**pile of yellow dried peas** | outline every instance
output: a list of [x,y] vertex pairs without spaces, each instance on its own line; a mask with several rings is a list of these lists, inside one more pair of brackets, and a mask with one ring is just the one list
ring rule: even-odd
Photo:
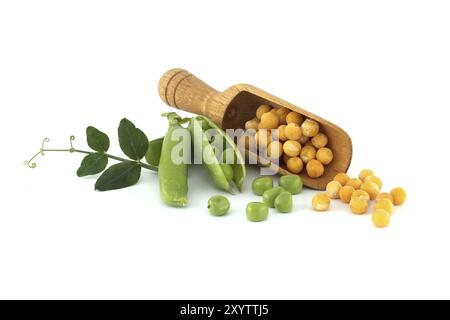
[[348,203],[351,211],[355,214],[365,214],[368,210],[370,200],[375,200],[374,210],[372,216],[372,221],[375,226],[381,228],[388,226],[391,215],[395,206],[403,204],[406,199],[406,191],[399,187],[392,189],[390,193],[385,192],[381,192],[383,184],[380,178],[376,176],[372,170],[364,169],[360,173],[358,178],[351,178],[345,173],[340,173],[335,176],[333,181],[329,182],[326,188],[326,193],[319,193],[314,196],[312,200],[312,206],[317,211],[325,211],[329,209],[330,205],[330,199],[341,199],[344,203]]
[[[293,173],[298,174],[302,172],[305,166],[308,177],[315,178],[320,178],[324,173],[325,167],[333,161],[333,151],[326,147],[328,143],[328,139],[327,135],[320,131],[319,123],[287,108],[281,107],[277,107],[273,108],[267,104],[263,104],[258,107],[256,111],[256,117],[246,122],[245,129],[253,129],[257,131],[254,137],[244,137],[247,139],[254,139],[258,148],[266,149],[268,157],[272,159],[282,159],[288,170]],[[247,148],[252,143],[246,139],[245,144]]]

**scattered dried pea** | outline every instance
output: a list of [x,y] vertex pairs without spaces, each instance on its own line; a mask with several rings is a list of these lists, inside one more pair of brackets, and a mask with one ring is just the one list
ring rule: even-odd
[[327,194],[321,193],[319,193],[315,195],[312,200],[312,206],[314,210],[319,211],[326,211],[329,209],[330,205],[330,199]]
[[399,187],[392,189],[391,193],[393,200],[393,204],[396,205],[400,205],[404,203],[407,195],[405,190],[403,188]]
[[273,181],[272,177],[266,176],[262,177],[255,178],[252,182],[252,190],[255,195],[262,196],[265,191],[273,188]]
[[359,177],[359,179],[362,181],[364,181],[365,178],[369,176],[374,175],[374,172],[372,170],[368,169],[364,169],[360,172]]
[[327,184],[326,188],[326,192],[328,196],[332,199],[337,199],[339,198],[339,194],[342,187],[342,186],[339,182],[335,181],[331,181]]
[[283,213],[288,213],[292,211],[293,204],[292,201],[292,195],[291,193],[287,191],[282,191],[275,199],[274,206],[278,212]]
[[346,184],[347,185],[351,186],[356,190],[360,189],[361,185],[362,185],[362,181],[360,179],[356,178],[352,178],[348,180]]
[[369,175],[371,176],[367,176],[364,180],[364,182],[373,182],[377,184],[380,190],[381,190],[383,185],[382,180],[378,177],[374,175]]
[[372,216],[372,221],[375,227],[379,228],[383,228],[388,226],[390,221],[390,213],[385,210],[381,209],[376,209]]
[[369,194],[370,198],[370,200],[375,200],[380,191],[379,187],[378,186],[375,182],[364,182],[361,186],[361,190],[365,191]]
[[269,213],[269,209],[267,205],[265,203],[257,202],[251,202],[247,204],[246,211],[246,215],[248,220],[254,222],[259,222],[263,221],[267,219]]
[[334,178],[334,180],[339,182],[342,186],[345,186],[350,178],[346,173],[338,173]]
[[360,198],[368,202],[370,201],[370,196],[366,191],[362,190],[356,190],[352,193],[351,197],[352,199],[355,198]]
[[393,204],[393,198],[391,194],[387,192],[382,192],[378,194],[376,198],[376,201],[380,201],[382,199],[387,199],[391,201]]
[[343,186],[340,190],[339,195],[340,199],[345,203],[349,203],[351,199],[353,192],[355,192],[355,189],[351,186]]
[[374,208],[375,210],[380,209],[381,209],[385,210],[391,214],[393,213],[394,207],[393,203],[388,199],[382,199],[378,201],[377,201]]
[[350,208],[353,213],[358,214],[362,214],[368,211],[369,202],[363,198],[359,197],[352,197],[350,201]]

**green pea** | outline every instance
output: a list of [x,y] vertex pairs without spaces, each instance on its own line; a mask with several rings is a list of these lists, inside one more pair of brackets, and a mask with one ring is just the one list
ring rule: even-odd
[[258,222],[266,220],[268,216],[269,210],[268,206],[264,203],[258,202],[251,202],[247,204],[246,211],[246,215],[248,220],[254,222]]
[[277,211],[281,213],[288,213],[292,211],[292,205],[293,207],[292,201],[292,197],[291,193],[287,191],[283,191],[277,196],[275,200],[274,205]]
[[234,171],[232,166],[228,164],[220,164],[220,165],[225,176],[228,181],[231,182],[233,179],[234,175]]
[[217,196],[212,196],[208,201],[208,209],[211,215],[218,216],[222,216],[228,213],[230,206],[229,200],[225,197],[220,195],[215,195]]
[[270,177],[257,177],[259,178],[255,178],[252,183],[252,189],[254,194],[257,195],[261,196],[267,190],[273,188],[273,179]]
[[276,198],[281,192],[286,191],[281,187],[276,187],[265,191],[263,194],[263,202],[268,206],[272,208],[274,208],[274,203]]
[[301,178],[297,175],[288,175],[280,177],[279,184],[282,187],[287,191],[288,191],[292,194],[297,194],[301,192],[303,188],[303,183]]

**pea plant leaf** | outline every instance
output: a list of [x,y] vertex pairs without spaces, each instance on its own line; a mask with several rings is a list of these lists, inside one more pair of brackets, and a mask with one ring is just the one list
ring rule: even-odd
[[95,185],[95,189],[101,191],[105,191],[119,189],[128,187],[133,185],[137,183],[140,177],[141,171],[141,166],[137,163],[133,161],[125,161],[120,163],[113,165],[106,170],[97,180]]
[[130,121],[125,118],[120,121],[118,130],[119,142],[121,148],[124,153],[131,159],[135,160],[139,160],[143,158],[147,151],[148,147],[148,140],[147,136]]
[[109,137],[104,133],[92,126],[90,126],[86,128],[86,130],[87,142],[90,148],[98,152],[105,152],[109,149],[110,143]]
[[97,174],[103,171],[106,167],[108,163],[108,158],[106,154],[104,153],[96,152],[85,156],[81,163],[81,164],[77,171],[77,176],[80,177]]

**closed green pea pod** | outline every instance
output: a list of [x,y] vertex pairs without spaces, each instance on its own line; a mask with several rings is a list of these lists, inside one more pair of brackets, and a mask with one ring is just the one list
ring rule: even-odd
[[162,114],[167,117],[169,121],[169,128],[163,140],[161,151],[161,156],[159,162],[159,169],[160,195],[162,200],[168,205],[176,207],[184,207],[187,203],[188,182],[187,167],[187,161],[182,161],[190,157],[190,134],[188,130],[180,125],[184,121],[175,113]]

